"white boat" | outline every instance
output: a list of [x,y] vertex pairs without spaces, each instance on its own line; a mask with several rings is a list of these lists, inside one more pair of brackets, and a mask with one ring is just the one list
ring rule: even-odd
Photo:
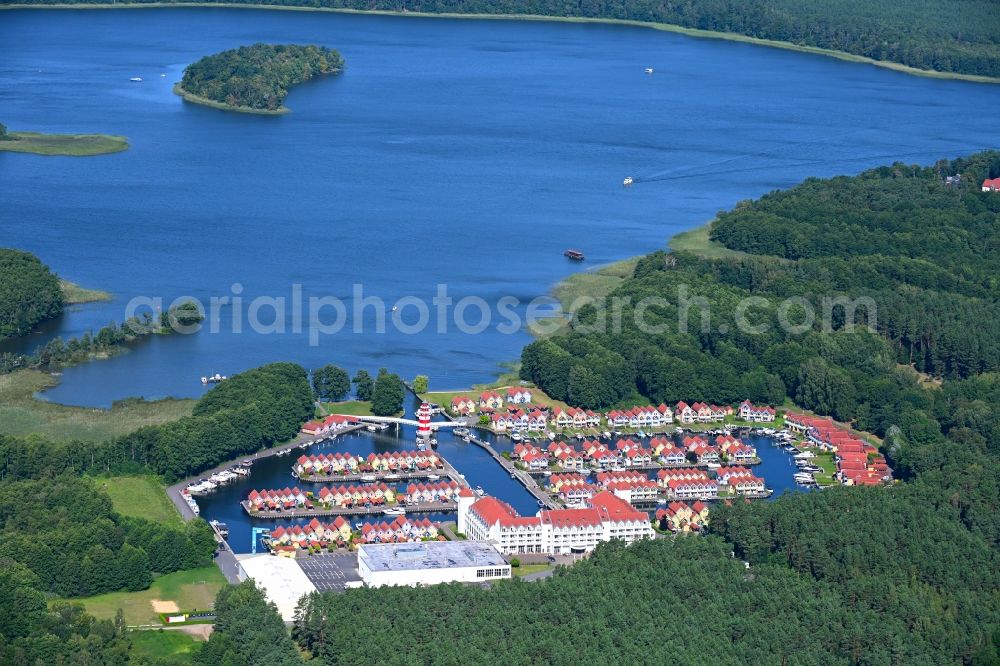
[[401,477],[397,474],[389,474],[384,477],[385,480],[397,480]]
[[433,481],[441,479],[440,478],[440,476],[436,474],[429,474],[427,477],[428,479]]
[[477,495],[481,496],[485,495],[485,491],[484,490],[481,486],[477,486],[474,490]]
[[810,451],[805,451],[792,455],[796,460],[800,460],[814,458],[815,454]]
[[644,71],[645,71],[646,74],[652,74],[654,73],[654,69],[651,67],[646,67]]
[[522,440],[522,436],[520,433],[516,432],[512,432],[510,436],[513,441],[517,442]]
[[165,73],[161,73],[160,76],[162,78],[166,77],[166,74]]
[[635,179],[631,176],[627,176],[623,181],[623,186],[629,186],[633,184]]
[[719,469],[722,466],[718,463],[707,463],[707,468],[711,470]]
[[384,510],[383,513],[386,515],[391,515],[396,516],[405,514],[405,508],[401,507],[395,507],[397,508],[392,508]]
[[135,76],[128,79],[132,82],[142,82],[143,79],[141,77]]
[[374,424],[371,424],[367,426],[367,430],[370,432],[375,432],[377,428],[376,427]]
[[416,447],[418,451],[425,451],[426,449],[426,444],[422,441],[418,441]]
[[376,481],[376,476],[374,475],[363,475],[361,478],[362,481],[368,482],[372,482]]

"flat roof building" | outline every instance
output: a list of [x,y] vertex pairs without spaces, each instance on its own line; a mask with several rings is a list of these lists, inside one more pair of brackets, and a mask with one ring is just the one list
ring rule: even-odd
[[237,555],[239,568],[238,575],[241,581],[251,577],[263,591],[267,599],[274,603],[285,622],[291,622],[294,618],[296,606],[301,597],[317,589],[295,561],[288,558],[276,557],[269,554],[258,554],[254,555]]
[[467,582],[471,583],[510,578],[512,569],[494,546],[484,541],[455,541],[451,542],[436,542],[365,544],[358,549],[358,569],[364,583],[372,588],[386,585],[407,586],[431,585],[448,582]]

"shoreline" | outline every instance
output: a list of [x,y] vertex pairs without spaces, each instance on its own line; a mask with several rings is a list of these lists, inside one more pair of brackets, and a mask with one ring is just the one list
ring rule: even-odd
[[993,84],[1000,84],[1000,77],[996,77],[921,69],[891,61],[883,61],[842,51],[795,44],[790,42],[752,37],[740,34],[689,28],[674,24],[660,23],[626,19],[546,16],[530,14],[472,14],[411,12],[380,10],[360,10],[345,8],[333,8],[260,4],[245,4],[201,2],[151,2],[118,4],[100,3],[60,4],[18,4],[0,5],[0,10],[33,9],[72,9],[77,10],[191,8],[210,8],[297,11],[422,18],[563,22],[568,23],[583,23],[640,27],[705,39],[718,39],[831,57],[844,61],[871,65],[907,74],[941,79]]
[[184,101],[209,107],[220,110],[257,115],[277,116],[286,114],[291,110],[283,105],[277,109],[273,110],[265,109],[256,109],[251,107],[239,106],[235,106],[202,97],[184,90],[181,86],[180,82],[176,82],[172,88],[172,92],[181,97]]
[[96,156],[123,152],[130,147],[126,137],[118,135],[96,134],[49,134],[30,131],[9,131],[10,140],[0,140],[0,152],[24,153],[45,156]]

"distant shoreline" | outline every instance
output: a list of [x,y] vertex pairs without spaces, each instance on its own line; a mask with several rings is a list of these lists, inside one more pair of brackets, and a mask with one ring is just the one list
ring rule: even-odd
[[277,109],[258,109],[246,106],[230,105],[193,94],[183,89],[180,82],[173,85],[173,92],[177,95],[181,97],[186,101],[221,110],[260,115],[266,115],[270,116],[283,115],[290,111],[289,107],[282,106]]
[[462,19],[564,22],[621,25],[649,28],[699,38],[719,39],[832,57],[844,61],[867,64],[903,73],[932,78],[994,84],[1000,83],[1000,78],[995,77],[920,69],[890,61],[883,61],[835,50],[800,45],[789,42],[751,37],[739,34],[688,28],[679,25],[632,20],[573,17],[556,17],[526,14],[474,14],[407,12],[380,10],[360,10],[340,8],[199,2],[154,2],[113,4],[101,3],[71,4],[18,4],[0,5],[0,10],[27,9],[134,9],[177,8],[213,8],[320,12],[346,14]]

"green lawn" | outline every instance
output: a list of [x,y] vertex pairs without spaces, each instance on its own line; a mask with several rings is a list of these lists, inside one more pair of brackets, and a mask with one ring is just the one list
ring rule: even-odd
[[677,234],[670,239],[669,244],[670,249],[674,251],[688,251],[703,257],[711,259],[741,255],[745,253],[727,248],[720,243],[710,240],[709,234],[712,222],[695,229]]
[[99,477],[93,479],[95,485],[110,496],[115,510],[123,515],[144,518],[156,522],[178,524],[182,523],[180,515],[166,494],[164,487],[155,476],[118,476],[116,477]]
[[145,631],[133,631],[129,636],[131,643],[130,655],[139,658],[156,659],[157,663],[176,664],[189,664],[200,646],[200,641],[188,634],[181,631],[147,630]]
[[148,590],[136,592],[117,592],[89,597],[72,599],[71,601],[82,603],[90,614],[100,619],[113,619],[119,607],[123,610],[126,622],[131,625],[154,624],[160,621],[151,604],[151,600],[174,601],[181,611],[206,610],[213,606],[216,594],[227,583],[218,568],[214,566],[173,573],[157,578]]
[[101,301],[111,300],[112,295],[106,291],[87,289],[66,280],[60,279],[60,285],[64,299],[67,304],[78,304]]
[[359,416],[368,416],[372,415],[370,401],[361,401],[356,400],[331,403],[322,403],[322,410],[317,410],[317,416],[325,416],[331,414],[339,414]]
[[32,370],[21,370],[16,372],[0,376],[0,434],[21,435],[36,433],[57,440],[78,440],[86,442],[104,441],[133,431],[144,425],[157,424],[176,420],[191,414],[195,401],[169,399],[152,402],[139,400],[117,402],[110,410],[66,406],[35,399],[34,393],[56,385],[59,379],[43,372]]
[[19,152],[53,156],[90,156],[125,151],[129,146],[126,137],[98,134],[45,134],[33,132],[9,132],[10,140],[0,141],[0,151]]
[[518,577],[541,572],[546,571],[552,568],[550,564],[523,564],[519,567],[512,567],[512,575]]

